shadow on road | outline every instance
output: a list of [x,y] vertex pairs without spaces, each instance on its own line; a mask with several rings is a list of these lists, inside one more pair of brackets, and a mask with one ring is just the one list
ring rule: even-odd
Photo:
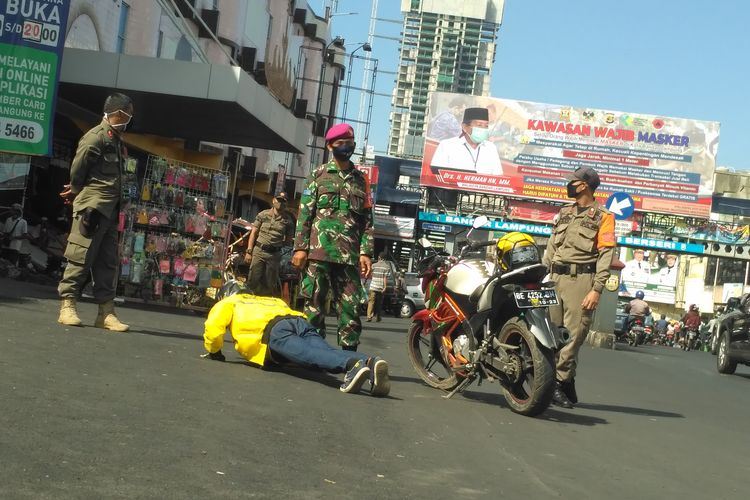
[[[416,383],[424,386],[429,388],[429,386],[425,383],[418,377],[410,377],[395,375],[389,375],[390,381],[407,382]],[[437,390],[439,389],[434,389]]]
[[[608,424],[608,421],[602,418],[578,413],[573,410],[560,411],[551,406],[538,418],[545,420],[562,423],[578,425],[589,426]],[[472,392],[464,392],[463,397],[467,399],[505,408],[509,409],[504,397],[499,394]]]
[[576,409],[562,411],[551,407],[538,418],[545,420],[562,423],[578,425],[589,426],[608,424],[607,420],[597,417],[576,413]]
[[[292,363],[288,363],[268,365],[263,368],[264,371],[288,375],[297,378],[318,383],[339,390],[342,382],[342,375],[332,374],[323,370],[313,369]],[[358,395],[369,395],[367,381]],[[402,400],[400,398],[394,397],[390,395],[382,399]],[[394,376],[389,378],[394,381]]]
[[0,278],[0,288],[5,292],[11,293],[0,293],[0,302],[31,302],[31,299],[58,299],[57,289],[53,287],[5,278]]
[[672,418],[686,418],[682,414],[671,412],[633,407],[612,405],[595,404],[585,403],[580,403],[575,406],[578,408],[599,411],[604,411],[622,413],[641,416]]
[[370,331],[391,332],[397,332],[402,331],[406,334],[407,329],[402,329],[393,326],[389,327],[385,325],[379,326],[373,326],[372,324],[364,323],[362,328],[366,331]]
[[171,331],[163,330],[154,330],[134,329],[130,329],[128,333],[134,333],[159,337],[185,339],[193,341],[198,340],[202,340],[204,335],[200,334],[190,334]]
[[10,304],[16,304],[35,303],[39,301],[33,298],[25,297],[21,297],[13,296],[13,297],[0,294],[0,305],[5,303]]

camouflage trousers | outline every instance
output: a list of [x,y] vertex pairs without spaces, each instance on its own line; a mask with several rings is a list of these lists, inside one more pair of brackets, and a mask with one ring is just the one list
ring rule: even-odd
[[353,265],[340,264],[321,261],[308,261],[305,274],[300,285],[300,296],[305,299],[304,312],[309,322],[317,329],[321,336],[325,338],[325,305],[329,291],[332,292],[332,304],[338,318],[338,328],[337,343],[342,346],[358,346],[362,326],[359,314],[359,308],[364,296],[358,268]]

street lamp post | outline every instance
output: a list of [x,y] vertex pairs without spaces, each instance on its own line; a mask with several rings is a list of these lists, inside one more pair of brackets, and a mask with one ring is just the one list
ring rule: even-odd
[[319,125],[320,113],[323,97],[323,91],[322,91],[325,79],[326,69],[326,59],[328,56],[328,51],[331,46],[334,45],[338,47],[343,47],[344,43],[344,39],[337,35],[330,43],[325,46],[322,55],[322,59],[321,68],[318,85],[318,97],[315,110],[316,126],[316,130]]
[[354,56],[357,51],[361,49],[366,52],[372,52],[372,47],[367,41],[353,50],[350,55],[349,60],[348,73],[345,94],[342,113],[342,116],[345,120],[347,116],[347,111],[349,95],[351,84],[352,68]]

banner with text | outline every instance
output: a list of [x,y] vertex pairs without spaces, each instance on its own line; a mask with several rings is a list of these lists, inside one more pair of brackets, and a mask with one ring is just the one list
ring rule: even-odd
[[647,302],[674,303],[679,269],[679,263],[680,255],[664,251],[646,250],[639,248],[621,248],[619,258],[625,265],[621,272],[621,280],[622,284],[619,295],[627,297],[634,297],[637,291],[643,291]]
[[1,2],[0,13],[0,151],[34,155],[50,155],[52,147],[52,127],[70,0],[9,0]]
[[719,138],[719,123],[585,108],[578,108],[469,95],[435,92],[430,98],[421,180],[423,186],[491,193],[514,197],[567,201],[565,176],[582,166],[593,167],[602,179],[596,195],[602,204],[613,192],[625,192],[633,197],[637,210],[703,217],[710,215],[715,164]]

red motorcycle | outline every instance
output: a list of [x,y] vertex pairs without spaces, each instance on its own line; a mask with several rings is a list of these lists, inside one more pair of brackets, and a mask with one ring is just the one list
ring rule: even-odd
[[[499,381],[511,410],[523,415],[534,416],[544,411],[551,402],[555,380],[554,353],[570,339],[566,330],[556,328],[550,320],[548,306],[558,304],[555,289],[542,287],[542,280],[546,273],[533,238],[521,233],[511,233],[500,240],[477,243],[467,241],[457,257],[431,251],[429,240],[422,239],[419,244],[430,253],[417,264],[427,307],[414,315],[408,338],[408,355],[417,373],[429,386],[449,391],[448,398],[463,390],[476,380],[480,384],[486,379]],[[501,243],[507,248],[499,252],[495,263],[487,261],[477,252]],[[484,225],[487,218],[478,217],[473,228]]]

